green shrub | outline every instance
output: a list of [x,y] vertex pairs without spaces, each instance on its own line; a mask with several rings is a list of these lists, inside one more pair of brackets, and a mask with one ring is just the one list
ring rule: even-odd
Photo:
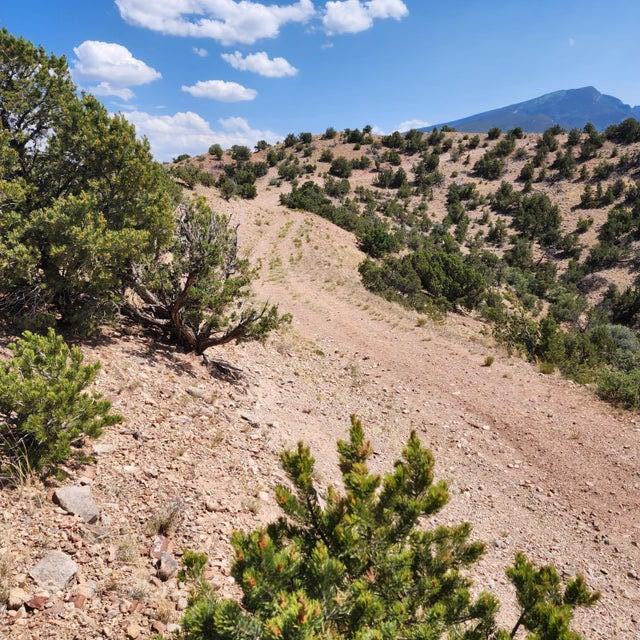
[[97,375],[100,364],[83,365],[83,355],[78,347],[70,347],[51,328],[46,336],[27,332],[9,347],[13,357],[0,363],[0,456],[10,471],[22,475],[32,471],[45,473],[71,456],[71,445],[83,436],[98,437],[103,428],[120,422],[120,417],[111,412],[111,405],[98,394],[85,391]]
[[640,408],[640,367],[629,372],[612,369],[604,369],[600,374],[597,381],[597,390],[599,395],[604,399],[612,403],[620,405],[630,409],[636,409]]
[[496,155],[491,151],[488,151],[474,164],[474,170],[477,175],[488,180],[496,180],[504,173],[505,167],[504,160]]
[[471,541],[471,525],[433,524],[432,519],[450,499],[446,483],[434,481],[434,458],[413,432],[393,470],[382,477],[370,473],[367,463],[373,452],[359,421],[353,417],[348,440],[337,442],[343,490],[331,485],[322,495],[315,482],[315,460],[304,443],[282,455],[282,465],[288,477],[289,486],[278,485],[275,496],[284,516],[267,526],[250,532],[233,534],[232,544],[236,554],[231,573],[242,591],[241,602],[220,599],[204,578],[207,556],[191,552],[185,555],[181,578],[190,580],[193,596],[181,622],[185,640],[393,640],[401,638],[440,640],[445,638],[506,640],[522,631],[530,637],[560,640],[581,639],[571,628],[575,608],[592,605],[600,595],[589,591],[582,576],[564,583],[553,566],[536,567],[520,552],[506,574],[515,589],[520,612],[510,632],[496,628],[497,599],[485,591],[474,590],[467,574],[486,550],[482,543]]
[[335,177],[344,178],[350,178],[352,171],[352,167],[350,163],[345,157],[341,156],[334,159],[330,166],[329,173]]
[[60,328],[89,332],[100,322],[115,316],[131,261],[140,256],[151,257],[170,242],[177,189],[162,166],[153,161],[148,142],[137,140],[134,127],[121,115],[112,116],[92,95],[77,96],[65,58],[52,55],[0,29],[0,192],[13,194],[0,208],[0,302],[3,318],[38,326],[57,324]]
[[327,140],[331,140],[335,138],[337,134],[337,131],[332,127],[328,127],[323,135],[323,139]]
[[208,153],[214,157],[215,159],[219,160],[222,158],[223,154],[224,153],[222,148],[221,145],[216,143],[216,144],[211,145],[208,150]]
[[327,163],[331,163],[334,159],[334,155],[331,149],[324,149],[319,158],[319,162]]
[[640,142],[640,122],[634,118],[629,118],[616,125],[612,125],[606,129],[605,136],[610,140],[623,144],[631,144],[636,142]]
[[254,274],[247,260],[239,256],[236,227],[232,226],[228,217],[212,212],[202,197],[181,208],[174,243],[166,254],[160,254],[153,262],[140,264],[133,270],[131,286],[139,300],[127,301],[125,308],[129,314],[144,325],[169,336],[186,350],[202,354],[211,346],[262,339],[282,322],[275,306],[267,304],[257,306],[251,303],[250,289]]
[[488,130],[487,135],[487,139],[490,140],[494,140],[498,139],[501,135],[502,133],[501,129],[497,127],[493,127]]

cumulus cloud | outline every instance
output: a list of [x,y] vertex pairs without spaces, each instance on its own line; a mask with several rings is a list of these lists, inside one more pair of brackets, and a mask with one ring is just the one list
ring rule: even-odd
[[115,0],[122,18],[129,23],[170,35],[213,38],[225,45],[238,43],[251,44],[262,38],[272,38],[278,35],[281,27],[288,23],[302,23],[310,19],[316,13],[312,0],[299,0],[293,3],[281,5],[265,4],[251,0]]
[[160,73],[142,61],[135,58],[129,50],[121,44],[87,40],[74,48],[75,57],[72,67],[73,76],[80,82],[99,82],[88,89],[99,96],[114,96],[126,100],[131,99],[134,95],[130,87],[144,85],[162,77]]
[[195,97],[207,98],[222,102],[228,102],[251,101],[257,96],[257,91],[246,87],[238,83],[219,80],[210,80],[206,81],[199,81],[192,85],[183,85],[181,90],[190,94]]
[[104,81],[96,85],[89,88],[90,92],[99,97],[117,97],[126,101],[131,100],[135,94],[129,89],[125,87],[114,87],[109,83]]
[[419,129],[427,126],[431,123],[420,119],[411,119],[398,124],[398,131],[405,132],[414,129]]
[[235,144],[253,147],[257,141],[263,139],[270,143],[280,140],[281,136],[269,130],[254,129],[246,119],[239,117],[220,118],[218,130],[214,130],[208,122],[198,114],[193,112],[179,112],[172,115],[160,115],[137,111],[133,111],[122,114],[136,127],[138,135],[148,138],[155,156],[160,160],[168,160],[182,153],[196,154],[203,153],[213,142],[227,148]]
[[199,47],[193,47],[192,51],[196,56],[201,57],[207,57],[208,53],[207,49]]
[[328,34],[355,33],[364,31],[372,27],[375,19],[386,19],[391,18],[399,20],[408,15],[408,9],[402,0],[335,0],[326,3],[323,19],[323,24]]
[[251,71],[266,77],[275,78],[293,76],[297,74],[298,70],[293,66],[283,57],[269,58],[266,52],[262,51],[244,56],[238,51],[231,53],[224,53],[220,56],[235,69],[246,71]]

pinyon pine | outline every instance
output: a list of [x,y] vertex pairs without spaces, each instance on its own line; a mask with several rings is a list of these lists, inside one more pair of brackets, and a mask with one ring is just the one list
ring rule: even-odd
[[50,330],[46,336],[25,332],[22,337],[10,346],[12,357],[0,363],[0,461],[8,470],[21,475],[32,471],[42,472],[69,458],[72,443],[83,436],[97,437],[104,428],[120,421],[120,417],[112,413],[110,403],[95,393],[85,391],[94,380],[100,367],[99,363],[83,365],[83,355],[78,347],[69,347],[61,337]]
[[520,615],[510,632],[496,628],[497,599],[486,592],[476,593],[466,572],[483,555],[484,545],[471,539],[471,526],[466,523],[454,526],[436,525],[430,520],[448,503],[447,483],[434,481],[434,458],[413,432],[393,471],[382,477],[370,473],[366,463],[372,452],[360,422],[353,418],[349,441],[339,441],[338,448],[344,492],[331,485],[321,496],[314,482],[314,459],[304,443],[281,457],[292,487],[277,486],[276,498],[285,515],[265,528],[233,535],[235,554],[232,573],[242,591],[241,602],[218,599],[203,576],[207,561],[206,554],[186,552],[182,577],[193,584],[191,600],[181,623],[186,640],[428,640],[445,639],[468,640],[522,638],[533,640],[578,640],[582,637],[570,629],[575,607],[592,604],[596,599],[579,576],[564,585],[553,567],[537,568],[521,554],[507,573],[516,590]]

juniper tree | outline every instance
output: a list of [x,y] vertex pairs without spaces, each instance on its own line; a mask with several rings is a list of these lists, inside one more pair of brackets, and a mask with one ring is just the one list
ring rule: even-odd
[[134,264],[129,284],[134,295],[127,299],[125,308],[129,314],[141,323],[164,333],[187,350],[202,354],[210,347],[231,342],[239,342],[263,338],[286,318],[280,317],[275,306],[267,304],[253,306],[250,296],[250,287],[254,274],[247,260],[239,255],[236,227],[232,226],[227,216],[213,213],[201,197],[194,202],[179,207],[176,235],[171,249],[151,262]]
[[65,58],[52,55],[25,40],[0,29],[0,269],[0,306],[4,315],[44,324],[87,329],[114,313],[122,292],[122,282],[133,256],[153,255],[171,239],[176,190],[162,167],[153,161],[148,143],[136,139],[134,127],[122,116],[112,116],[92,95],[77,96]]
[[25,332],[21,338],[9,346],[11,357],[0,364],[0,461],[12,472],[22,474],[32,471],[44,472],[69,457],[72,443],[83,436],[97,437],[103,428],[119,422],[121,418],[110,411],[111,404],[98,394],[86,392],[87,387],[93,382],[100,367],[99,363],[83,366],[83,355],[78,347],[70,347],[50,329],[46,336]]
[[589,592],[580,576],[564,585],[553,567],[536,567],[520,554],[508,574],[516,590],[520,613],[510,632],[496,628],[497,599],[485,591],[472,595],[472,582],[466,573],[484,553],[484,545],[471,539],[471,525],[438,525],[429,522],[449,500],[447,484],[434,479],[434,458],[413,432],[393,470],[383,477],[370,473],[367,464],[372,452],[360,422],[353,417],[348,440],[337,443],[344,490],[331,486],[321,494],[314,481],[314,460],[308,447],[300,443],[296,450],[283,453],[282,464],[290,483],[276,487],[277,503],[285,514],[267,527],[232,536],[235,558],[231,572],[242,591],[241,602],[219,599],[204,578],[207,555],[190,552],[185,555],[182,579],[191,581],[193,591],[181,625],[186,640],[445,640],[504,640],[517,637],[545,640],[578,640],[582,637],[570,629],[575,607],[592,604],[598,596]]

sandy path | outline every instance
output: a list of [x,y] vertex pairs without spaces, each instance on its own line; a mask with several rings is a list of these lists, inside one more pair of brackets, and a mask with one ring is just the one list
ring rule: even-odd
[[[279,207],[276,190],[264,192],[253,203],[223,203],[212,196],[214,206],[232,213],[242,224],[243,242],[262,264],[260,292],[293,314],[293,333],[310,345],[307,358],[292,355],[294,374],[287,384],[276,378],[263,380],[257,390],[256,411],[277,418],[284,443],[303,437],[312,443],[327,474],[334,475],[333,441],[344,433],[348,413],[355,412],[366,418],[382,465],[393,459],[411,428],[417,429],[436,452],[441,474],[451,480],[454,496],[443,517],[471,520],[481,538],[489,542],[489,552],[480,569],[497,591],[509,598],[502,571],[519,548],[541,561],[552,561],[567,572],[582,571],[604,596],[591,619],[582,618],[582,625],[589,638],[637,638],[640,634],[640,583],[636,577],[640,566],[640,468],[639,457],[640,423],[633,414],[617,411],[596,399],[588,390],[554,376],[541,375],[532,365],[507,356],[482,334],[482,325],[470,319],[449,318],[444,325],[433,323],[418,327],[416,315],[369,294],[359,283],[357,266],[362,258],[351,235],[314,216]],[[492,367],[481,366],[488,353],[496,357]]]

